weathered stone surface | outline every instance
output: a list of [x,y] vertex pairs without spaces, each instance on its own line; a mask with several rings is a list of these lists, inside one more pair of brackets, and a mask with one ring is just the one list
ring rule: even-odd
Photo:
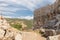
[[0,28],[5,29],[7,29],[11,26],[9,24],[4,18],[0,17]]
[[5,31],[1,29],[0,30],[0,38],[1,40],[4,36]]
[[[47,6],[41,8],[39,8],[34,11],[34,28],[33,29],[40,29],[43,28],[43,29],[48,29],[48,30],[43,30],[41,33],[43,33],[43,35],[48,37],[49,36],[57,35],[60,34],[60,0],[56,0],[56,2],[54,4],[48,5]],[[50,30],[50,29],[53,29],[53,30]],[[57,40],[57,39],[54,39],[54,40]],[[53,39],[50,39],[53,40]],[[53,34],[51,35],[51,34]],[[41,30],[40,30],[41,31]],[[54,31],[53,31],[54,30]],[[60,39],[59,39],[60,40]]]
[[20,35],[19,33],[15,35],[15,40],[22,40],[22,35]]
[[20,34],[21,32],[16,29],[12,28],[6,20],[1,16],[0,19],[0,39],[3,40],[22,40],[22,34]]
[[46,39],[49,40],[60,40],[60,35],[56,35],[54,36],[50,36]]
[[59,16],[60,14],[60,0],[56,0],[56,2],[54,4],[45,6],[45,7],[40,8],[35,10],[34,13],[34,29],[38,29],[42,27],[44,27],[45,29],[45,27],[50,29],[51,27],[51,29],[55,28],[55,24],[57,27],[57,24],[60,24],[59,22],[60,20]]

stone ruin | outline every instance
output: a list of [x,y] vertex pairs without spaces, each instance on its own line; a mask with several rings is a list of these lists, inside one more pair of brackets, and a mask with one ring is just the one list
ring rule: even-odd
[[40,8],[35,10],[34,13],[34,30],[36,28],[37,29],[43,27],[48,27],[49,25],[49,28],[53,28],[55,26],[59,26],[57,24],[60,20],[59,15],[60,17],[60,0],[57,0],[54,4],[45,6],[45,7]]
[[[46,37],[51,36],[52,36],[60,34],[60,0],[56,0],[56,2],[50,5],[48,5],[44,7],[37,9],[34,11],[34,26],[33,30],[38,29],[40,30],[40,33],[42,31],[42,35],[43,33]],[[41,30],[42,28],[44,31]],[[53,30],[54,30],[54,31],[53,32]],[[51,33],[50,34],[50,32],[51,32]]]
[[11,27],[7,21],[1,16],[0,17],[0,40],[22,40],[22,35],[20,31],[16,30],[16,29]]

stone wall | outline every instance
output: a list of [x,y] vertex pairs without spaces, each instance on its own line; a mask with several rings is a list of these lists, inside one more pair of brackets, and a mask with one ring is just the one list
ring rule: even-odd
[[38,29],[42,27],[48,27],[49,25],[50,28],[55,25],[58,21],[60,19],[57,19],[57,15],[59,15],[60,13],[60,0],[57,0],[54,4],[45,6],[45,7],[40,8],[35,10],[34,13],[34,29]]

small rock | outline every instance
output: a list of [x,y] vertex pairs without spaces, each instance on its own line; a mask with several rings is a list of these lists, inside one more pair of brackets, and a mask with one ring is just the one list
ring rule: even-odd
[[15,35],[15,40],[22,40],[22,35],[18,33]]

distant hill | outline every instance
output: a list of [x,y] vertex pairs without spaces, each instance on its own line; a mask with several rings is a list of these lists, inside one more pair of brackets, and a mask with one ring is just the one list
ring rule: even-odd
[[28,26],[24,28],[27,29],[31,29],[33,26],[33,19],[30,20],[24,19],[12,18],[6,18],[6,19],[12,27],[19,29],[22,28],[17,26],[22,26],[19,24],[24,23],[22,24]]

